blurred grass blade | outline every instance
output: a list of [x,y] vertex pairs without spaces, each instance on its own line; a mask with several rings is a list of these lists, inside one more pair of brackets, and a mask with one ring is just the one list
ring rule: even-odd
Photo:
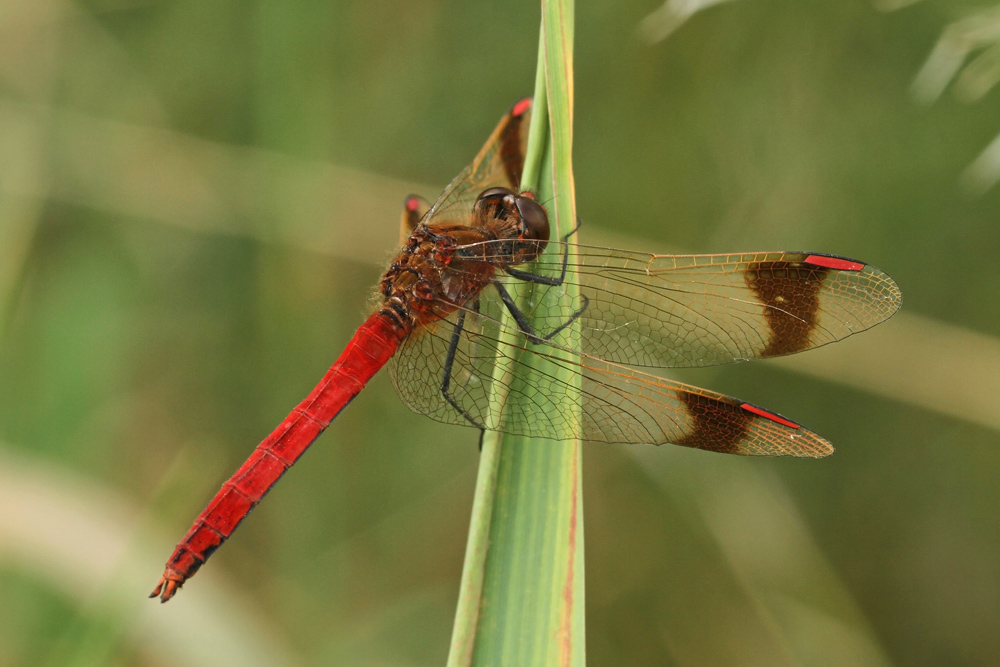
[[[231,664],[263,667],[296,664],[293,656],[269,629],[265,619],[241,593],[223,584],[219,573],[205,572],[200,586],[181,599],[184,614],[164,613],[160,605],[146,605],[142,592],[150,570],[157,567],[171,537],[144,526],[139,508],[107,487],[97,485],[77,473],[32,458],[15,455],[8,443],[0,443],[0,552],[0,560],[5,567],[31,574],[76,602],[85,618],[74,624],[63,648],[54,645],[52,657],[71,655],[76,664],[107,650],[124,634],[141,648],[143,655],[157,664],[189,666]],[[64,659],[54,664],[67,665],[70,661]]]
[[[913,82],[912,91],[918,101],[929,103],[935,101],[958,75],[970,54],[978,49],[990,46],[1000,41],[1000,8],[993,7],[973,14],[949,25],[945,30]],[[977,65],[966,75],[961,94],[970,101],[982,95],[988,87],[985,80],[992,79],[995,83],[995,76],[989,72],[993,69],[989,63],[992,57],[988,57]],[[985,76],[984,80],[979,79],[980,75]]]
[[644,18],[640,23],[638,29],[639,38],[651,45],[664,40],[677,30],[695,14],[711,7],[732,0],[666,0],[662,6]]
[[[671,590],[672,622],[661,631],[679,664],[836,665],[886,667],[892,663],[858,601],[810,530],[808,523],[778,475],[741,457],[693,457],[672,447],[661,450],[635,447],[627,450],[683,516],[686,524],[705,528],[725,566],[714,573],[718,586],[724,581],[741,592],[727,597],[728,612],[741,619],[739,624],[703,624],[699,615],[684,612],[699,604],[705,593],[703,586],[678,586]],[[753,661],[742,659],[752,649]]]
[[[581,665],[585,664],[583,538],[580,441],[546,441],[489,433],[485,436],[451,650],[448,665]],[[574,186],[572,172],[572,2],[544,2],[533,119],[522,185],[548,204],[555,237],[562,237],[576,226]],[[543,368],[544,361],[524,359],[541,372],[557,374],[571,387],[579,387],[579,379],[560,368]],[[569,392],[563,397],[566,414],[576,413],[574,434],[579,432],[579,400]],[[531,395],[532,387],[516,387],[511,398]],[[561,297],[566,305],[575,296],[569,288]],[[498,402],[508,397],[493,395]]]

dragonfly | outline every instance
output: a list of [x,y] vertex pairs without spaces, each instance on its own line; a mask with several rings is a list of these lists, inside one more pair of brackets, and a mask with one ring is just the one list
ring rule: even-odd
[[397,393],[412,410],[443,422],[537,438],[676,445],[736,455],[823,457],[834,452],[831,443],[792,420],[748,402],[651,374],[645,368],[696,367],[788,355],[840,340],[887,320],[901,305],[901,291],[889,276],[867,263],[827,254],[803,252],[763,252],[703,255],[661,255],[572,244],[577,229],[552,241],[547,210],[531,192],[519,190],[533,102],[525,97],[505,114],[479,153],[432,204],[415,195],[405,199],[400,222],[402,245],[380,282],[377,310],[363,323],[319,384],[252,453],[200,514],[168,560],[163,575],[150,596],[166,603],[229,537],[253,508],[382,367],[387,366]]

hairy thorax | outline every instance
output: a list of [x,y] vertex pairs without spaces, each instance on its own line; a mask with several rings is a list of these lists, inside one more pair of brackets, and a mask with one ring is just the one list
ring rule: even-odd
[[[445,317],[477,294],[490,282],[495,272],[495,265],[486,258],[486,242],[492,240],[487,232],[457,224],[419,226],[393,261],[381,281],[382,310],[388,312],[406,331]],[[480,244],[478,253],[475,244]]]

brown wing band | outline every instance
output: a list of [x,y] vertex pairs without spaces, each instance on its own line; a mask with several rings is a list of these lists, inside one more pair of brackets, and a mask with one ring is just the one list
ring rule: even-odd
[[810,336],[816,325],[819,306],[819,292],[828,273],[828,269],[798,262],[782,261],[752,262],[745,271],[746,284],[765,306],[764,312],[771,334],[768,344],[761,356],[768,357],[787,355],[810,348]]
[[525,98],[517,103],[513,108],[508,122],[501,135],[500,158],[503,165],[508,182],[514,186],[519,187],[523,170],[525,157],[523,150],[523,135],[528,129],[523,122],[526,117],[526,113],[531,106],[531,98]]
[[747,436],[753,417],[737,406],[708,396],[681,390],[677,396],[686,406],[690,415],[694,420],[694,430],[676,444],[715,452],[736,454],[740,453],[740,444]]

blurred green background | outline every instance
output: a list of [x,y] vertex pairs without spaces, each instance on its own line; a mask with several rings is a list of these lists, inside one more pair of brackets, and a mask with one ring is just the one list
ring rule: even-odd
[[[394,247],[401,201],[412,190],[431,198],[473,156],[505,108],[532,89],[540,14],[536,2],[476,3],[450,1],[0,0],[0,665],[441,665],[447,653],[477,465],[476,432],[413,415],[397,400],[386,377],[377,377],[203,571],[167,606],[146,600],[169,552],[220,484],[318,380],[370,307],[373,286]],[[944,31],[973,5],[942,2],[738,0],[698,13],[683,25],[655,0],[579,2],[576,29],[576,180],[583,241],[662,251],[812,250],[857,257],[889,272],[904,290],[904,312],[875,331],[801,357],[676,374],[791,416],[831,440],[839,451],[823,461],[737,459],[670,447],[584,446],[588,657],[591,665],[988,665],[1000,656],[1000,349],[998,189],[989,190],[991,161],[977,158],[1000,130],[1000,92],[990,88],[998,53],[979,64],[979,95],[947,92],[933,104],[920,104],[910,89],[942,33],[957,51],[990,45]]]

